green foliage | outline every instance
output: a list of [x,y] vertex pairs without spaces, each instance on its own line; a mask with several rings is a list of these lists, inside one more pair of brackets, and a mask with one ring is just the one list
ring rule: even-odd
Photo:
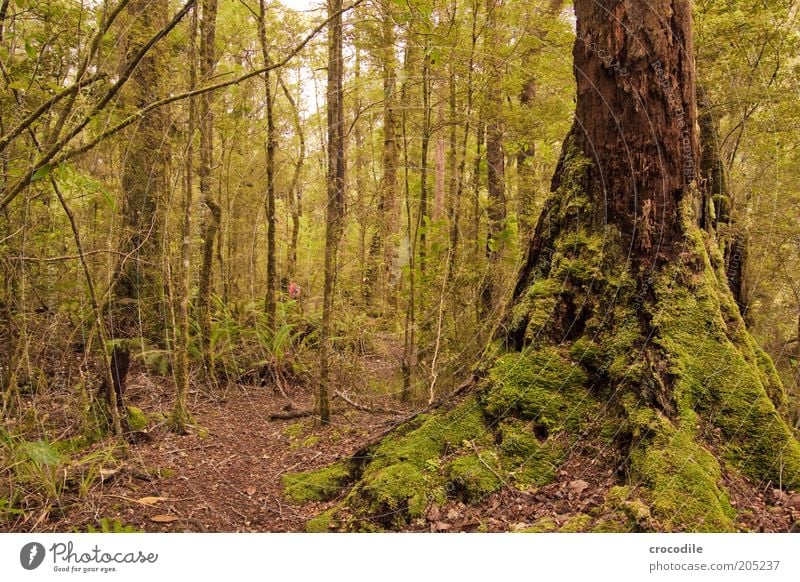
[[26,440],[20,436],[4,433],[0,449],[0,458],[3,468],[0,474],[9,486],[9,496],[3,495],[3,519],[9,519],[22,510],[14,507],[17,498],[24,496],[38,500],[46,511],[61,503],[65,495],[76,495],[80,498],[85,498],[93,487],[102,479],[103,471],[116,471],[119,463],[116,457],[116,445],[98,446],[92,445],[83,437],[61,440]]
[[[289,366],[294,371],[303,367],[293,365],[313,339],[308,328],[313,325],[300,311],[295,301],[285,301],[278,304],[277,320],[275,330],[268,326],[262,302],[244,301],[225,305],[218,296],[214,296],[210,342],[210,347],[219,372],[230,378],[240,378],[248,372],[266,367],[284,368]],[[192,336],[189,346],[190,357],[199,364],[202,360],[198,323],[192,319]]]
[[141,533],[145,530],[138,529],[131,524],[124,524],[117,518],[112,519],[106,518],[101,518],[98,523],[98,526],[88,525],[86,529],[86,533]]
[[318,515],[308,521],[306,525],[306,533],[324,533],[329,532],[332,528],[332,523],[334,510],[329,510]]

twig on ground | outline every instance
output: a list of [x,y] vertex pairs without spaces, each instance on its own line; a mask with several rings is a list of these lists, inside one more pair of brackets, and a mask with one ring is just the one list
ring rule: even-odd
[[339,391],[335,391],[335,396],[341,398],[344,402],[353,407],[364,412],[384,414],[403,414],[405,411],[381,407],[370,407],[358,403],[350,399],[343,393]]

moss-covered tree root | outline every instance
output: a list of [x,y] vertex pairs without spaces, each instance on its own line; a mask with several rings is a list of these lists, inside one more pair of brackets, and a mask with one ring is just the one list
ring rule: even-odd
[[[485,355],[473,393],[449,407],[416,417],[369,448],[365,453],[316,472],[285,476],[286,495],[294,501],[337,499],[337,506],[308,523],[310,531],[400,529],[424,517],[428,504],[454,498],[472,504],[504,486],[537,487],[552,481],[558,468],[576,446],[611,447],[618,453],[620,484],[606,499],[602,519],[590,515],[570,521],[569,530],[734,531],[738,523],[722,478],[723,468],[778,487],[800,489],[800,446],[781,416],[786,399],[773,365],[748,334],[725,280],[722,261],[714,242],[696,226],[687,203],[682,208],[683,247],[678,257],[650,263],[627,261],[622,234],[605,223],[586,192],[589,163],[568,140],[556,180],[555,192],[544,210],[500,333]],[[546,531],[544,522],[533,530]]]

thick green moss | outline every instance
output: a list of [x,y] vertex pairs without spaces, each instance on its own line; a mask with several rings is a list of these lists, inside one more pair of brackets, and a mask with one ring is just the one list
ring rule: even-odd
[[281,477],[285,496],[292,501],[300,503],[311,501],[323,501],[335,498],[350,479],[351,471],[345,462],[339,462],[314,471],[297,473],[288,473]]
[[559,531],[563,533],[575,533],[587,531],[594,518],[590,515],[581,513],[570,518],[561,527]]
[[498,429],[500,440],[499,449],[502,465],[509,473],[515,485],[521,489],[526,489],[532,486],[542,486],[553,481],[557,468],[563,463],[568,448],[556,439],[549,439],[543,443],[534,433],[536,427],[531,423],[510,419],[500,423]]
[[505,484],[501,476],[502,471],[497,454],[491,451],[484,451],[460,457],[449,463],[445,470],[447,475],[446,488],[448,494],[457,496],[467,503],[475,503],[501,488]]
[[446,448],[456,448],[461,446],[464,441],[491,442],[491,437],[485,425],[482,410],[474,399],[470,398],[454,409],[444,414],[422,415],[416,419],[416,426],[402,433],[385,438],[372,454],[372,461],[367,469],[391,465],[397,462],[408,462],[424,470],[426,461],[439,458]]
[[663,531],[680,531],[717,532],[734,531],[735,512],[730,503],[728,495],[721,483],[721,472],[719,464],[712,454],[698,443],[694,430],[697,419],[693,413],[688,413],[680,422],[677,430],[668,419],[660,418],[653,439],[634,448],[631,457],[631,472],[633,479],[644,484],[643,495]]
[[610,489],[602,505],[591,512],[597,519],[587,531],[598,533],[620,533],[659,530],[653,524],[649,506],[635,496],[629,486],[615,486]]
[[539,519],[533,523],[530,527],[521,530],[521,533],[546,533],[555,532],[559,527],[555,520],[551,517],[547,516]]
[[490,372],[490,387],[482,394],[482,402],[486,410],[491,416],[499,418],[514,415],[534,420],[549,432],[566,429],[577,432],[591,413],[591,409],[596,403],[585,388],[587,377],[582,368],[564,359],[556,349],[545,348],[540,350],[530,349],[502,356]]
[[800,488],[800,447],[774,405],[785,401],[783,390],[772,365],[747,332],[733,302],[730,292],[712,267],[708,256],[696,247],[693,256],[699,253],[705,267],[696,274],[688,274],[688,267],[679,263],[667,269],[656,278],[654,285],[656,300],[651,323],[656,330],[655,341],[666,355],[674,382],[675,401],[683,408],[695,410],[721,431],[724,456],[751,478],[781,483],[790,488]]
[[562,284],[552,279],[548,278],[534,282],[520,301],[512,308],[510,325],[511,329],[524,328],[524,340],[528,343],[534,343],[537,338],[548,335],[549,329],[553,322],[553,315],[558,303]]
[[372,453],[357,484],[345,500],[345,504],[352,510],[356,528],[362,528],[366,520],[384,526],[399,527],[414,519],[421,517],[431,500],[443,500],[446,494],[443,478],[439,469],[439,459],[449,451],[459,450],[467,442],[474,446],[492,445],[492,437],[485,424],[482,410],[474,398],[469,398],[445,414],[421,415],[403,431],[385,438]]
[[309,520],[306,524],[306,533],[325,533],[331,531],[333,528],[333,523],[334,510],[328,510]]
[[428,475],[410,462],[401,462],[370,471],[351,495],[361,496],[366,503],[361,513],[367,518],[383,524],[403,525],[409,521],[423,516],[429,501],[428,495],[436,486],[436,478],[432,475]]
[[147,427],[149,422],[148,418],[142,410],[133,406],[127,406],[127,418],[130,429],[134,431],[142,431]]

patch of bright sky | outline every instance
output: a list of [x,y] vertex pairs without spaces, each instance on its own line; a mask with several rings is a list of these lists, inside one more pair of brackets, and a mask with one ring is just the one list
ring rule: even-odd
[[282,5],[300,12],[318,9],[326,5],[325,0],[280,0]]
[[[299,86],[299,104],[301,112],[301,116],[306,117],[312,115],[318,111],[321,101],[324,100],[324,79],[322,79],[321,95],[319,89],[314,81],[313,72],[305,66],[298,70],[290,67],[292,77]],[[325,9],[327,5],[327,0],[278,0],[282,5],[298,12],[305,13],[311,13]]]

